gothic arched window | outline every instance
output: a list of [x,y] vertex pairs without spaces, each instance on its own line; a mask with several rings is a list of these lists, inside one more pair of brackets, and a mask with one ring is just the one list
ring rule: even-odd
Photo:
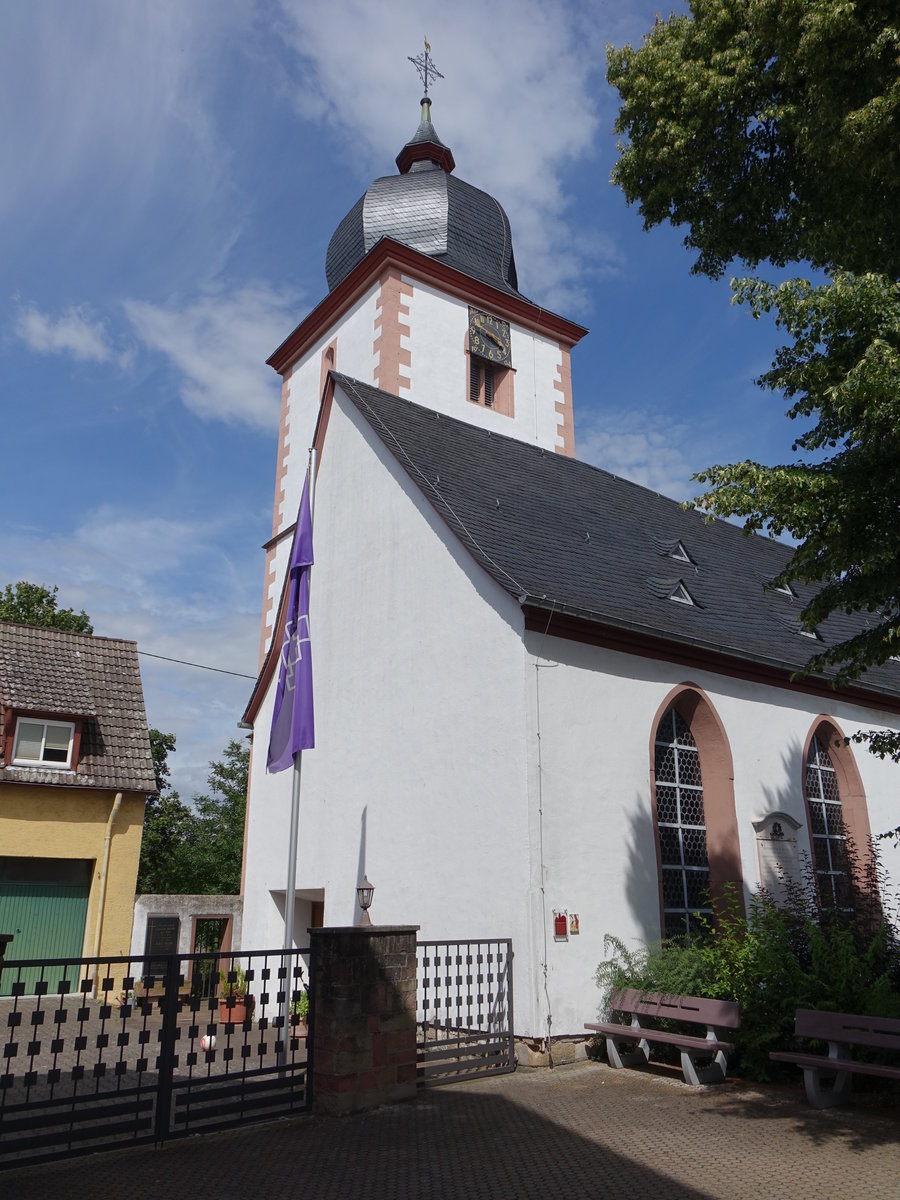
[[820,730],[811,738],[805,768],[805,793],[808,807],[814,867],[821,902],[824,906],[847,910],[852,908],[852,890],[847,848],[847,836],[840,793],[834,765]]
[[665,937],[690,936],[699,915],[711,916],[710,880],[700,755],[690,728],[674,706],[660,719],[655,740],[655,786],[657,827],[660,855],[664,933]]

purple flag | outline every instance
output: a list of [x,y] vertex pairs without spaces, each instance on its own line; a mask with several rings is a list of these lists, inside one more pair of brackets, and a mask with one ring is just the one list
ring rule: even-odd
[[295,753],[315,745],[312,682],[312,665],[309,632],[309,575],[313,560],[312,527],[309,500],[309,476],[308,472],[302,494],[289,571],[289,598],[267,760],[267,771],[274,773],[291,767]]

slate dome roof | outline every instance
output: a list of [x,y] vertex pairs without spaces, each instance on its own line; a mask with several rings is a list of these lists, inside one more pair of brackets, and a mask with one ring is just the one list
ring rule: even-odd
[[438,137],[430,118],[430,99],[423,99],[421,121],[414,135],[396,158],[400,174],[376,179],[339,224],[330,241],[326,257],[326,274],[329,290],[333,290],[383,237],[389,238],[443,262],[480,281],[517,296],[519,292],[509,220],[498,200],[451,174],[455,165],[452,152]]

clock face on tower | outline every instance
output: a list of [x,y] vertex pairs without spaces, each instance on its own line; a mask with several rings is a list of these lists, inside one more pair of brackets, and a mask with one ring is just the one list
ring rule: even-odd
[[469,311],[469,349],[470,353],[490,362],[509,367],[511,363],[510,323],[491,314],[470,306]]

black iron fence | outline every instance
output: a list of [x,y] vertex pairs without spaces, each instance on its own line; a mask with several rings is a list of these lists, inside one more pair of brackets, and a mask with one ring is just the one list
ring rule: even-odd
[[452,1082],[484,1075],[514,1071],[516,1065],[513,1028],[513,951],[510,939],[471,941],[426,941],[417,943],[417,1058],[419,1082],[425,1085]]
[[0,962],[0,1166],[19,1165],[116,1146],[153,1142],[302,1111],[309,1107],[311,1070],[307,1054],[308,1030],[314,1018],[311,1008],[306,1021],[309,952],[276,950],[167,956],[164,972],[151,974],[144,959],[124,957],[98,959]]

